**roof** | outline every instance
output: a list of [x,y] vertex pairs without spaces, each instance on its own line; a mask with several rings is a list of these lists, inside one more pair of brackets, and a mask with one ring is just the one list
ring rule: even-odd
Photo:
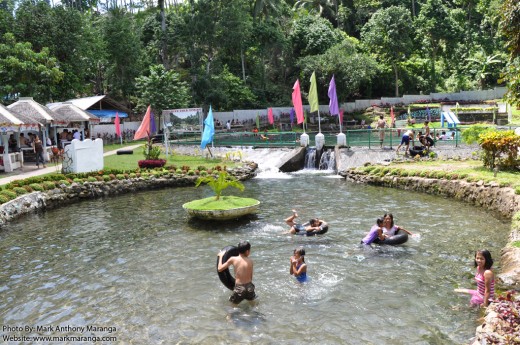
[[[50,109],[45,106],[38,103],[29,97],[21,97],[18,101],[8,106],[8,109],[15,113],[15,114],[23,116],[28,120],[38,122],[44,124],[64,124],[68,123],[67,119],[62,115],[54,112]],[[21,121],[25,122],[24,120]]]
[[17,126],[23,124],[23,121],[22,121],[15,116],[11,111],[1,104],[0,105],[0,126],[9,126],[13,125]]
[[[66,101],[71,103],[77,107],[83,110],[116,110],[120,112],[124,112],[128,113],[130,110],[121,104],[106,95],[99,95],[95,96],[73,99]],[[63,102],[59,102],[57,103],[49,103],[48,106],[51,107],[55,105],[65,103]]]
[[49,104],[49,108],[53,111],[67,118],[69,122],[79,122],[88,121],[91,123],[100,123],[100,119],[93,115],[88,112],[81,109],[70,102],[64,102],[62,103],[57,103]]

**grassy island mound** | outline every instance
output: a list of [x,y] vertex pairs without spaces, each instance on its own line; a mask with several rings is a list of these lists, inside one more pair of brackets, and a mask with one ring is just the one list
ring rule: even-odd
[[203,199],[195,200],[184,204],[182,208],[186,208],[196,210],[229,210],[239,208],[249,207],[258,205],[260,203],[258,200],[250,198],[245,198],[233,196],[223,196],[218,200],[216,200],[215,197],[210,197]]
[[223,196],[218,200],[212,197],[196,200],[186,203],[182,206],[188,213],[190,216],[202,219],[215,220],[225,220],[234,219],[256,212],[260,204],[258,200],[250,198],[244,198],[233,196]]

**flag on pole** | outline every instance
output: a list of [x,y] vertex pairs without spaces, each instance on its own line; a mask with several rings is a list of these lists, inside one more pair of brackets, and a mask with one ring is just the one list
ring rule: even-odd
[[339,113],[340,123],[344,122],[343,121],[344,115],[344,109],[339,109]]
[[203,151],[207,144],[213,141],[213,137],[215,132],[214,126],[214,122],[213,117],[211,105],[210,106],[208,114],[208,115],[204,121],[204,128],[200,147]]
[[295,112],[294,108],[291,108],[290,113],[290,121],[291,125],[293,122],[294,124]]
[[260,129],[260,122],[259,115],[257,112],[256,121],[256,125],[257,129]]
[[427,119],[429,123],[431,120],[431,116],[429,107],[427,107],[426,109],[427,115]]
[[318,98],[315,72],[313,72],[311,76],[310,83],[311,81],[309,92],[308,101],[309,99],[310,111],[311,113],[319,110],[319,105]]
[[329,103],[329,110],[331,115],[339,115],[339,109],[336,88],[334,75],[333,75],[330,82],[328,92],[328,96],[330,100]]
[[408,117],[412,116],[411,115],[411,113],[410,106],[408,106],[408,111],[407,109]]
[[149,105],[147,109],[146,113],[141,124],[135,133],[134,138],[134,140],[136,140],[144,138],[150,135],[150,124],[151,106]]
[[274,118],[272,108],[268,108],[268,112],[267,117],[268,115],[268,120],[269,124],[274,124]]
[[155,116],[153,112],[151,112],[150,123],[150,133],[153,134],[157,132],[155,120]]
[[393,124],[394,122],[395,116],[393,107],[392,105],[390,111],[391,123]]
[[299,80],[297,79],[293,87],[292,100],[296,115],[297,120],[297,124],[301,124],[304,120],[303,108],[301,96],[301,92],[300,87]]
[[114,123],[115,125],[115,132],[118,137],[122,137],[121,136],[120,119],[118,113],[117,111]]

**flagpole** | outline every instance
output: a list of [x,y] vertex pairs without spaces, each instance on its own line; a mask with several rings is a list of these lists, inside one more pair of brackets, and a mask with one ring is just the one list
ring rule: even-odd
[[321,121],[319,109],[318,107],[318,113],[319,127],[319,133],[321,133]]

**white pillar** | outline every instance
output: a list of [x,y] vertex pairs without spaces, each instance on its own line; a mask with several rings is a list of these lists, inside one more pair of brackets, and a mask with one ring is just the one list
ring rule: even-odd
[[339,133],[337,136],[337,144],[339,147],[343,147],[347,146],[346,135],[343,133]]
[[309,138],[308,134],[304,133],[300,136],[300,146],[305,147],[307,147],[309,144]]
[[323,134],[322,133],[318,133],[315,138],[316,145],[316,149],[319,150],[321,150],[323,147],[325,143],[325,138]]

